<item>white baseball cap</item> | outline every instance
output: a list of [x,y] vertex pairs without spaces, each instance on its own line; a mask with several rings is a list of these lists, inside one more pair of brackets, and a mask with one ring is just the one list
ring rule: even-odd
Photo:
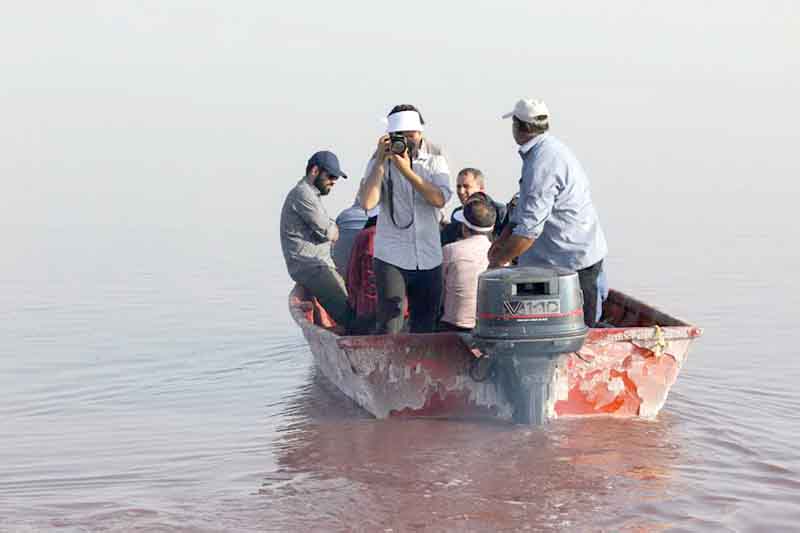
[[550,117],[548,108],[543,100],[527,98],[523,98],[516,103],[512,111],[503,115],[502,118],[506,119],[513,116],[522,121],[527,123],[531,123],[537,126],[543,126],[547,124]]

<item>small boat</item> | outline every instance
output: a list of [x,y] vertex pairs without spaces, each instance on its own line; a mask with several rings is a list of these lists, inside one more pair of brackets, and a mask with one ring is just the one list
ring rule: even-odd
[[[515,419],[513,402],[482,362],[488,360],[474,345],[469,334],[450,333],[345,336],[315,299],[308,296],[302,286],[296,286],[289,294],[289,311],[302,330],[320,370],[343,393],[377,418],[401,416],[424,417]],[[547,378],[543,409],[545,419],[599,415],[653,418],[659,413],[687,357],[690,342],[703,333],[701,329],[671,316],[613,289],[604,305],[604,327],[589,329],[580,350],[559,356]]]

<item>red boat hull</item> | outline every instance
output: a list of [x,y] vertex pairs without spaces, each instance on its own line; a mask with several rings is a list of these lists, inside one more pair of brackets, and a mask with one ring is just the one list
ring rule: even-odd
[[[338,334],[336,326],[315,300],[306,296],[302,287],[296,287],[289,295],[290,312],[301,328],[322,373],[346,395],[376,417],[407,416],[511,419],[513,409],[491,380],[475,381],[469,371],[477,356],[457,333],[409,334],[366,336],[343,336]],[[616,291],[612,291],[604,309],[606,320],[619,327],[590,330],[584,345],[579,352],[561,355],[549,389],[547,417],[604,415],[654,417],[664,405],[669,391],[686,359],[690,342],[703,331]]]

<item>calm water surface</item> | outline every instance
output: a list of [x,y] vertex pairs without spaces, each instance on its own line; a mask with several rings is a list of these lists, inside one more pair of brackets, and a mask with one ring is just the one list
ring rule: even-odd
[[[705,328],[661,414],[654,422],[599,419],[557,421],[541,431],[506,425],[440,421],[375,421],[335,390],[315,370],[309,350],[285,306],[290,285],[273,235],[201,229],[167,230],[148,228],[4,229],[0,275],[0,530],[129,531],[495,531],[499,530],[624,531],[787,531],[800,529],[800,395],[800,366],[796,337],[800,262],[776,239],[767,247],[775,221],[764,220],[735,233],[708,222],[706,231],[720,230],[714,246],[730,254],[710,254],[703,234],[687,241],[666,237],[620,236],[609,261],[612,284]],[[768,250],[753,257],[746,250]]]

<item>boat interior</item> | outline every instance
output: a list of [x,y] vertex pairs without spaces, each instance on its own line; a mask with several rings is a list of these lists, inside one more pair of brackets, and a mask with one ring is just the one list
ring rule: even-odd
[[[652,327],[656,325],[663,327],[670,326],[690,326],[690,324],[666,314],[657,309],[616,290],[611,290],[604,306],[602,325],[605,328],[621,328]],[[292,306],[296,306],[305,316],[306,320],[316,325],[339,334],[343,332],[314,297],[307,293],[303,287],[296,286],[291,296]]]

